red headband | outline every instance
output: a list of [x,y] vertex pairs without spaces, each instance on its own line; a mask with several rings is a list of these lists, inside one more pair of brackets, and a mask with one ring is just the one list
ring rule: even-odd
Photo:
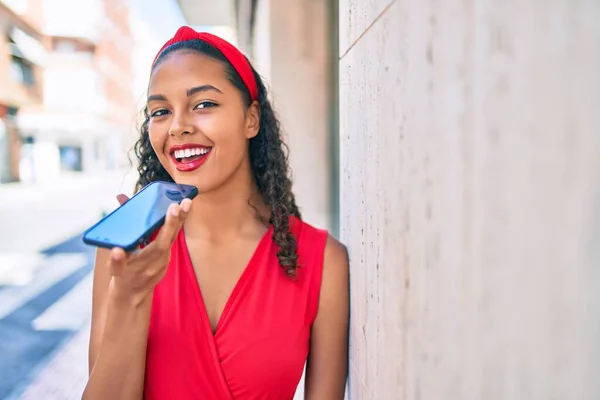
[[182,26],[177,31],[174,36],[165,43],[156,56],[152,64],[153,66],[161,53],[169,46],[176,43],[192,40],[200,40],[211,45],[220,51],[238,73],[248,90],[252,101],[257,100],[258,96],[258,89],[252,69],[246,57],[234,46],[220,37],[204,32],[198,32],[187,26]]

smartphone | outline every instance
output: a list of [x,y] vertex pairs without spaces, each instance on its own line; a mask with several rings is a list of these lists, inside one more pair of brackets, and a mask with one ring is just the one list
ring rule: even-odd
[[186,198],[192,199],[198,195],[198,190],[194,186],[161,181],[155,181],[146,186],[125,203],[99,221],[83,233],[83,242],[87,244],[105,248],[121,247],[126,251],[131,251],[147,241],[157,229],[163,225],[169,205],[173,203],[179,203]]

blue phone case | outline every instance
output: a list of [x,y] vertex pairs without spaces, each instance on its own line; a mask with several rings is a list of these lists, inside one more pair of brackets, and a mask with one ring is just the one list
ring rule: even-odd
[[[149,240],[156,230],[160,228],[164,223],[166,215],[166,209],[161,212],[162,216],[155,221],[152,225],[144,227],[129,243],[123,243],[117,244],[108,237],[99,237],[93,234],[97,227],[115,217],[116,213],[127,204],[129,207],[142,197],[144,192],[154,185],[163,185],[166,201],[173,200],[172,196],[178,200],[169,202],[179,202],[185,198],[192,199],[198,195],[198,191],[196,187],[189,185],[178,184],[172,182],[156,181],[149,184],[143,188],[125,203],[100,220],[84,232],[83,238],[83,242],[89,245],[105,248],[121,247],[127,252],[132,251]],[[117,218],[124,219],[122,215]]]

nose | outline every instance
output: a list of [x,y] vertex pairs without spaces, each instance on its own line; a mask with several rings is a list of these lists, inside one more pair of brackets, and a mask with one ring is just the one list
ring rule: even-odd
[[177,136],[187,134],[191,134],[194,128],[192,124],[188,120],[187,116],[183,113],[174,113],[173,116],[171,125],[169,129],[169,135],[173,136]]

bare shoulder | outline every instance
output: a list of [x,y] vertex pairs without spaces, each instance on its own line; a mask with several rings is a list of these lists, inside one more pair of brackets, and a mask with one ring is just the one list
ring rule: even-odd
[[311,330],[311,341],[307,368],[305,398],[310,400],[325,399],[343,399],[347,372],[349,309],[349,257],[345,246],[329,234],[325,247],[321,288],[317,316]]
[[[339,290],[346,290],[343,286],[344,282],[348,282],[349,268],[349,259],[346,247],[336,239],[330,235],[328,235],[324,253],[323,274],[323,284],[326,287],[332,285],[337,286]],[[328,282],[332,280],[335,282]]]
[[324,261],[328,268],[339,269],[348,269],[348,253],[346,247],[339,241],[332,236],[328,235],[326,244],[325,249]]
[[324,253],[322,279],[320,295],[319,308],[317,319],[330,319],[334,316],[340,322],[348,318],[349,298],[349,259],[346,247],[332,236],[328,235]]
[[331,314],[337,314],[339,318],[344,319],[348,308],[349,298],[349,259],[346,247],[332,236],[328,235],[324,253],[322,277],[319,306],[319,310],[317,316],[318,319],[331,318]]

